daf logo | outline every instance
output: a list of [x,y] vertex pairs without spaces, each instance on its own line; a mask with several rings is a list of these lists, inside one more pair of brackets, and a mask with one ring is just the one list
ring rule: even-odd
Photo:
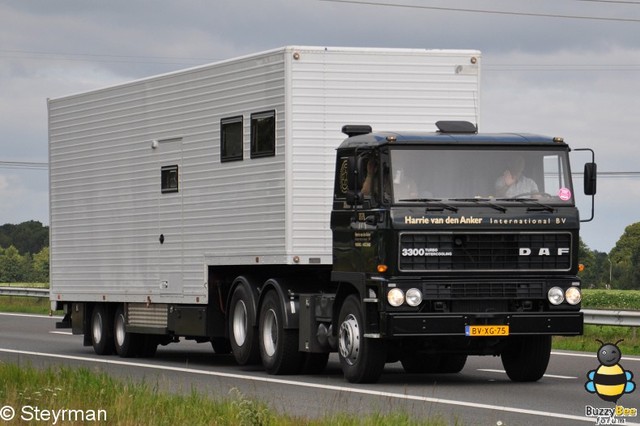
[[[529,256],[533,255],[542,256],[548,256],[555,255],[560,256],[565,255],[570,253],[570,248],[562,248],[554,249],[542,247],[543,248],[535,249],[538,251],[534,251],[530,248],[519,248],[519,256]],[[556,250],[553,253],[552,250]]]

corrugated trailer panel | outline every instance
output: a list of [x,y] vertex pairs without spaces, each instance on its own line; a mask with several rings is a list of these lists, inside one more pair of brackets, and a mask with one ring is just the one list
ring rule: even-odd
[[[270,52],[263,54],[50,101],[51,226],[52,232],[51,282],[54,296],[64,300],[146,301],[148,296],[156,303],[203,303],[207,302],[205,255],[244,253],[248,250],[285,256],[284,148],[284,114],[278,114],[277,156],[249,161],[249,115],[245,117],[245,161],[220,164],[220,118],[269,109],[283,110],[284,96],[283,53]],[[161,167],[177,165],[179,170],[179,192],[161,193]],[[153,149],[152,140],[159,141]]]

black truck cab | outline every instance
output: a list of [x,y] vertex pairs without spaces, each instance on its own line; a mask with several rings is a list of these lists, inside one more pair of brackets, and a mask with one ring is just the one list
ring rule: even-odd
[[[377,360],[356,359],[353,351],[367,352],[363,342],[354,342],[357,326],[367,343],[378,340],[376,351],[385,351],[388,359],[400,360],[408,372],[449,372],[461,370],[467,355],[501,355],[508,375],[516,381],[538,380],[547,368],[552,335],[582,335],[581,284],[578,276],[579,219],[569,161],[570,148],[562,139],[526,134],[478,134],[474,125],[463,122],[439,122],[440,131],[432,133],[372,133],[368,126],[346,126],[342,130],[350,136],[338,149],[331,227],[333,234],[333,281],[340,283],[337,300],[349,294],[361,304],[362,324],[351,324],[341,312],[336,322],[342,364],[373,363]],[[585,193],[595,195],[595,163],[585,167]]]

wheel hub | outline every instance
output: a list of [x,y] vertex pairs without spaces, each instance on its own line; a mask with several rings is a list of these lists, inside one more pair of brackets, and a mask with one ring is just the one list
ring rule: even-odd
[[357,362],[360,349],[360,338],[359,325],[357,320],[353,314],[349,314],[344,320],[340,326],[339,339],[339,350],[342,357],[349,365],[353,365]]
[[248,318],[247,309],[245,304],[243,300],[239,300],[236,304],[234,309],[232,322],[233,338],[235,342],[238,347],[242,347],[245,342],[247,335],[247,316]]

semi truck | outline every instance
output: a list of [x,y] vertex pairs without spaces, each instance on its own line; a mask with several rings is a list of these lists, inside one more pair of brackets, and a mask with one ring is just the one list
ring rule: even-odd
[[[211,345],[215,353],[232,354],[239,365],[261,364],[269,374],[318,374],[325,369],[330,353],[336,352],[346,381],[356,383],[377,382],[387,363],[399,361],[407,373],[455,373],[462,370],[469,355],[500,356],[507,375],[514,381],[537,381],[546,371],[553,335],[577,336],[583,331],[578,257],[580,216],[576,207],[568,147],[562,138],[522,134],[479,134],[480,51],[289,46],[86,92],[48,100],[50,185],[50,294],[52,310],[64,313],[59,328],[69,328],[99,355],[152,357],[159,346],[187,339]],[[593,197],[596,191],[596,168],[593,155],[584,167],[584,192]]]

